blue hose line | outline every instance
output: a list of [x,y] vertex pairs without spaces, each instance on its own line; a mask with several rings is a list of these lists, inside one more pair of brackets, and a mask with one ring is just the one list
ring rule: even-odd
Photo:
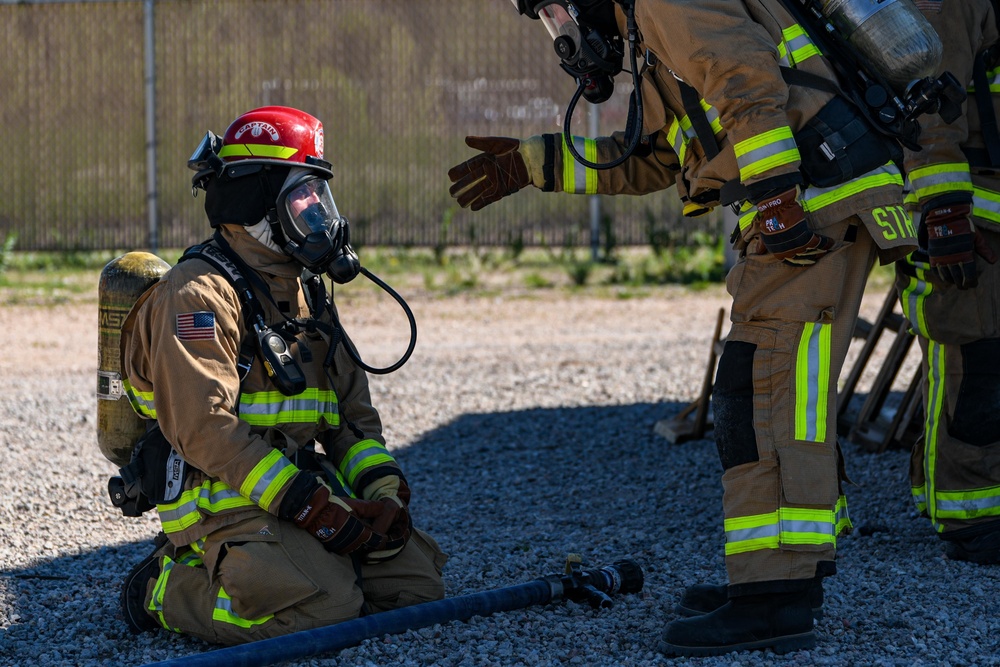
[[553,584],[543,578],[531,582],[499,589],[469,594],[382,612],[333,625],[294,633],[282,636],[148,664],[143,667],[262,667],[334,651],[353,646],[366,639],[387,634],[396,634],[437,624],[523,608],[548,602],[554,597]]

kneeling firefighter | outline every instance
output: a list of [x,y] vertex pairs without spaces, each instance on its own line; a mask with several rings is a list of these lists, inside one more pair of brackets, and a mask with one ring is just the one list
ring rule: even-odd
[[412,526],[408,508],[412,494],[401,469],[386,448],[379,415],[371,403],[366,368],[340,325],[322,274],[341,284],[364,272],[349,242],[348,221],[339,215],[329,185],[333,167],[324,158],[324,127],[314,116],[288,107],[263,107],[240,115],[220,138],[209,132],[190,160],[194,188],[206,190],[205,209],[215,233],[209,241],[192,248],[138,299],[121,328],[120,363],[125,394],[147,426],[121,476],[116,503],[133,515],[155,503],[162,527],[154,552],[132,570],[122,586],[122,613],[133,632],[162,628],[219,643],[235,644],[341,622],[362,615],[444,597],[440,571],[446,558],[432,537]]
[[[564,132],[526,138],[466,137],[467,145],[482,152],[448,171],[458,204],[477,210],[530,185],[545,191],[585,194],[646,194],[676,185],[687,216],[700,215],[723,203],[739,209],[740,222],[732,237],[740,258],[726,280],[733,299],[732,323],[714,385],[715,436],[723,469],[725,553],[729,585],[697,584],[686,590],[676,611],[688,617],[670,622],[658,646],[667,655],[715,655],[737,650],[769,648],[781,652],[814,646],[813,617],[822,604],[822,579],[835,573],[836,540],[851,525],[841,487],[844,465],[836,436],[837,381],[851,340],[868,273],[877,257],[885,265],[916,249],[916,233],[902,203],[901,149],[918,138],[917,114],[935,107],[928,91],[955,91],[946,79],[908,88],[922,93],[913,105],[892,94],[867,100],[886,105],[882,127],[842,78],[849,66],[837,65],[821,30],[807,24],[799,0],[692,2],[676,0],[511,0],[519,12],[545,25],[563,68],[580,84],[565,116]],[[630,117],[625,131],[594,139],[570,135],[571,110],[580,96],[596,104],[608,98],[627,56],[634,81]],[[927,76],[937,68],[941,44],[917,12],[891,0],[879,6],[893,6],[892,32],[870,42],[888,44],[909,24],[918,62],[914,76]]]

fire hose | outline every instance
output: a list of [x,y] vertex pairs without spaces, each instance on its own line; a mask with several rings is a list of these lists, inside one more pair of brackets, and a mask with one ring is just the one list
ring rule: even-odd
[[545,576],[527,583],[424,603],[361,617],[335,625],[297,632],[282,636],[148,664],[144,667],[257,667],[314,656],[353,646],[366,639],[389,634],[396,634],[437,624],[560,601],[566,599],[581,603],[585,602],[595,609],[612,607],[611,595],[618,593],[626,594],[640,591],[643,586],[643,572],[638,564],[630,560],[623,560],[597,569],[583,570],[577,557],[569,556],[565,574]]

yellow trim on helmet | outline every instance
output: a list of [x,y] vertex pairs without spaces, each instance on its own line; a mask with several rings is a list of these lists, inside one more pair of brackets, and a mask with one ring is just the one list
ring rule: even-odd
[[222,147],[218,154],[220,158],[231,157],[259,157],[264,158],[287,159],[294,155],[299,149],[289,147],[254,144],[230,144]]

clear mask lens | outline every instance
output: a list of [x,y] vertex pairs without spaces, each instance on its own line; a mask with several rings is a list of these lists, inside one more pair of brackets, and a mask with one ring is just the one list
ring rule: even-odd
[[294,236],[304,239],[314,232],[325,232],[331,230],[340,217],[327,181],[320,178],[311,178],[289,189],[285,195],[283,204],[287,214],[286,218],[294,229]]
[[557,40],[561,37],[568,37],[576,44],[580,44],[580,30],[576,21],[562,5],[554,3],[538,9],[538,16],[553,40]]

